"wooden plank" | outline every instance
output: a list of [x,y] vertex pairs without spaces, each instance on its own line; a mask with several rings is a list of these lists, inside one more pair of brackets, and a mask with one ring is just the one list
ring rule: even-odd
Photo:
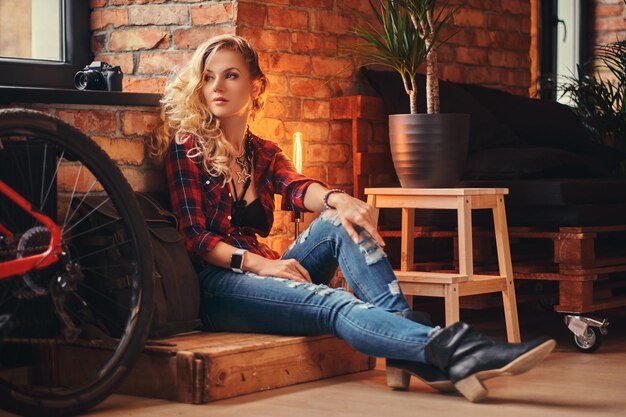
[[[153,397],[189,403],[201,403],[277,387],[371,369],[373,365],[372,359],[356,351],[344,342],[330,335],[304,337],[259,335],[248,339],[249,348],[221,346],[206,347],[188,350],[180,350],[173,356],[165,356],[157,352],[146,350],[140,354],[118,392],[134,395]],[[69,384],[76,378],[83,378],[97,368],[103,357],[110,355],[109,351],[78,346],[54,346],[54,363],[50,368],[58,371],[52,376],[63,383]],[[230,340],[237,333],[225,334],[209,335],[210,340]],[[81,370],[72,365],[78,356],[81,361]],[[271,338],[273,343],[264,343]]]
[[428,272],[420,271],[394,271],[395,275],[399,282],[416,282],[446,284],[450,284],[468,281],[468,276],[459,274],[451,273]]
[[385,188],[365,188],[365,194],[387,195],[391,196],[395,195],[400,196],[457,196],[482,195],[487,195],[508,194],[509,190],[506,188],[410,188],[389,187]]
[[557,311],[565,311],[563,310],[578,312],[586,311],[593,303],[593,281],[587,281],[582,282],[572,281],[561,281],[559,284],[559,304],[555,307]]
[[433,209],[457,209],[456,197],[444,196],[423,196],[418,198],[414,196],[406,195],[394,195],[376,194],[377,198],[377,204],[378,208],[410,208]]
[[583,267],[592,266],[595,262],[595,239],[556,239],[554,242],[554,261],[561,264],[574,264]]

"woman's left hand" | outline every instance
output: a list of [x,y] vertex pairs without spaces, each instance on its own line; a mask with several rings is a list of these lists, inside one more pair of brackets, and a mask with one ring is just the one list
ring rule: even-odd
[[374,208],[368,204],[358,199],[352,197],[344,193],[334,193],[329,196],[329,205],[335,207],[342,224],[355,243],[358,244],[360,239],[357,231],[355,230],[354,225],[357,225],[363,228],[372,235],[372,236],[381,247],[385,246],[384,240],[378,233],[375,220],[376,212]]

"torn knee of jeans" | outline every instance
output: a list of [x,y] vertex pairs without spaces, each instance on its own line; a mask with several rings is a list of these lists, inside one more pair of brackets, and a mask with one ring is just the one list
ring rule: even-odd
[[394,280],[388,284],[388,287],[390,294],[395,295],[401,294],[400,293],[400,288],[399,284],[397,280]]
[[322,211],[320,218],[322,220],[331,223],[335,226],[337,226],[341,225],[341,220],[338,215],[338,212],[335,210],[327,210],[329,209]]
[[296,241],[298,243],[303,243],[308,237],[310,233],[310,227],[309,227],[303,231],[297,239],[292,246],[295,245]]
[[355,229],[358,231],[360,239],[359,244],[359,248],[361,252],[364,256],[367,265],[372,265],[387,257],[386,253],[384,251],[380,245],[376,241],[369,232],[362,228],[358,227]]
[[352,302],[355,308],[366,309],[370,309],[375,307],[373,304],[369,303],[367,303],[359,299],[354,299]]
[[249,271],[244,272],[244,274],[252,278],[259,279],[266,279],[269,277],[263,276],[261,276]]

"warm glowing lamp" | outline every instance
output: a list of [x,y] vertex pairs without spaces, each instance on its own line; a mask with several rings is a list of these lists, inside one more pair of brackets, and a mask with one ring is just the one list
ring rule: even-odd
[[[293,135],[293,161],[296,169],[299,174],[303,173],[302,172],[303,161],[302,146],[303,134],[300,132],[295,132]],[[295,228],[294,230],[295,238],[297,238],[299,234],[299,225],[303,218],[303,213],[294,211],[292,215],[293,220]]]

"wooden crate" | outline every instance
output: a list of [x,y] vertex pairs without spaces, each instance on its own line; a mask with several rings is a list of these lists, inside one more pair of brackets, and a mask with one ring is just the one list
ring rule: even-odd
[[[118,392],[133,395],[159,398],[188,403],[199,404],[264,390],[351,373],[373,369],[374,359],[355,351],[344,342],[331,335],[323,335],[306,337],[235,333],[208,333],[202,332],[162,340],[147,345]],[[80,371],[89,372],[89,364],[78,370],[71,364],[91,362],[95,364],[106,353],[103,349],[65,346],[54,351],[55,367],[61,374],[56,376],[61,380],[70,380]]]

